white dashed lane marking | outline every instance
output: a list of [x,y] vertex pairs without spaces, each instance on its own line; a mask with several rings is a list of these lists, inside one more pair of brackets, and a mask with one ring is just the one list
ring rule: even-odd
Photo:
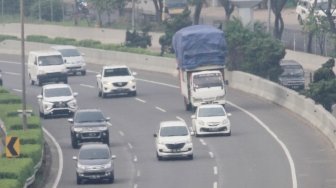
[[95,86],[83,84],[81,84],[79,85],[85,87],[90,88],[95,88]]
[[146,101],[139,98],[134,98],[138,101],[144,103],[146,103]]
[[205,141],[203,139],[199,139],[199,141],[200,141],[202,145],[206,146],[207,145]]
[[164,109],[157,106],[155,108],[160,111],[162,112],[166,112],[166,110],[164,110]]

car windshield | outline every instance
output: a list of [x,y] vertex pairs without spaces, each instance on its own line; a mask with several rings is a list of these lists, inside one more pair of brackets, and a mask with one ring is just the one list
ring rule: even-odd
[[198,117],[206,117],[221,116],[225,116],[225,110],[224,112],[223,108],[218,107],[214,107],[212,108],[200,108],[198,112]]
[[82,149],[79,154],[79,159],[82,160],[87,160],[104,159],[109,159],[110,157],[110,151],[108,149],[104,148],[92,148],[88,149]]
[[62,55],[64,57],[74,57],[81,56],[79,52],[77,51],[79,50],[73,49],[60,49],[62,50],[58,50]]
[[44,96],[47,97],[55,97],[68,96],[72,96],[72,92],[71,92],[70,88],[66,87],[61,87],[63,88],[53,88],[45,89],[44,92]]
[[195,75],[193,81],[194,90],[195,89],[201,88],[214,87],[223,87],[223,83],[221,75],[217,73],[211,73],[209,74],[205,74]]
[[55,56],[42,56],[38,58],[38,62],[39,66],[43,66],[56,65],[60,65],[64,63],[63,60],[62,56],[58,55],[53,55]]
[[283,69],[283,74],[282,72],[281,76],[288,77],[300,77],[304,76],[304,72],[301,66],[299,65],[286,65],[282,66]]
[[180,136],[184,136],[188,135],[188,131],[186,127],[184,126],[170,126],[168,127],[162,127],[160,131],[160,136],[163,137]]
[[129,70],[126,68],[114,68],[112,69],[105,69],[104,72],[104,77],[122,76],[129,76],[130,74]]
[[74,117],[74,122],[80,123],[89,122],[100,122],[105,121],[105,119],[102,113],[103,112],[97,111],[79,111],[78,113],[77,111]]

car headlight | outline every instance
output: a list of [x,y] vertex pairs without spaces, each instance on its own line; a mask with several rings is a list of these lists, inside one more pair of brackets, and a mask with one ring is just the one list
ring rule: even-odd
[[226,124],[230,123],[229,120],[230,119],[225,118],[222,122],[222,124]]
[[112,162],[110,162],[106,164],[103,166],[106,170],[107,169],[112,167]]
[[202,126],[205,124],[204,121],[200,120],[198,120],[198,124]]
[[43,109],[44,109],[48,110],[52,108],[53,104],[54,103],[47,102],[43,102]]
[[102,81],[103,85],[108,85],[110,83],[107,81],[103,81],[103,83]]
[[78,163],[77,166],[78,170],[84,171],[85,169],[85,165],[82,165]]
[[72,100],[67,103],[69,107],[74,108],[78,107],[77,106],[77,101],[74,99]]
[[134,78],[133,80],[131,80],[127,83],[131,84],[134,84],[135,82]]
[[98,130],[101,131],[106,131],[107,129],[107,127],[98,127]]
[[76,132],[82,132],[83,130],[83,128],[77,127],[76,127],[72,129]]

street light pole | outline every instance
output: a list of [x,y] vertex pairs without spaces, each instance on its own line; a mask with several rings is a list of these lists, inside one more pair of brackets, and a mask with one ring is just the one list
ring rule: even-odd
[[27,124],[26,107],[26,96],[25,77],[25,44],[24,39],[25,41],[24,32],[24,5],[23,0],[20,0],[20,5],[21,23],[21,55],[22,73],[22,111],[22,118],[23,130],[26,130],[27,128]]

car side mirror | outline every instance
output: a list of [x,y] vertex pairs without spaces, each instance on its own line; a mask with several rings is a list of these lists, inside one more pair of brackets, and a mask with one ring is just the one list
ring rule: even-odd
[[116,159],[116,155],[112,155],[111,157],[112,159]]
[[37,98],[37,99],[41,100],[43,98],[42,95],[38,95]]
[[227,113],[227,116],[231,116],[232,114],[231,113]]
[[96,78],[100,79],[102,76],[103,75],[100,74],[96,75]]
[[196,117],[195,113],[194,115],[191,115],[191,119],[195,119]]
[[195,134],[194,130],[193,132],[192,130],[190,133],[191,136],[194,136]]
[[75,92],[73,94],[74,97],[78,96],[78,94],[79,93]]
[[156,138],[157,136],[156,132],[155,134],[152,135]]
[[73,156],[72,159],[76,161],[79,159],[75,156]]
[[106,117],[105,119],[106,121],[110,121],[110,117]]
[[69,118],[68,121],[69,123],[73,123],[74,121],[74,119],[73,118]]
[[137,75],[137,72],[133,72],[132,75],[135,76]]

